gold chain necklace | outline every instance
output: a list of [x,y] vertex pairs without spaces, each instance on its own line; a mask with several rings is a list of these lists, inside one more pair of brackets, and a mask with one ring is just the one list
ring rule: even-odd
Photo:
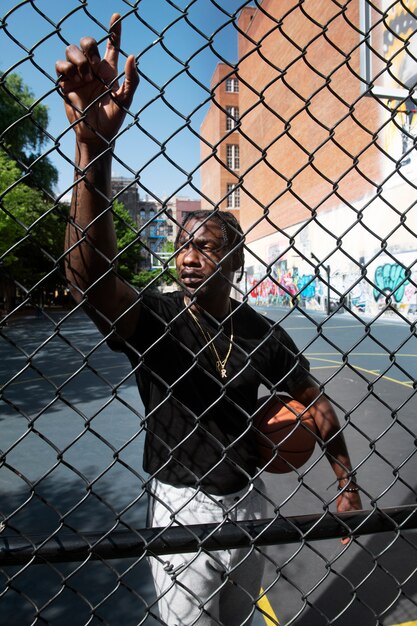
[[[233,344],[233,321],[231,316],[230,321],[231,328],[229,344],[228,350],[226,355],[224,359],[222,360],[214,344],[214,340],[209,333],[203,329],[196,316],[193,312],[189,306],[187,309],[192,318],[198,327],[204,338],[207,344],[211,350],[215,358],[216,363],[216,367],[222,379],[223,378],[227,378],[226,366],[232,350]],[[231,304],[230,306],[230,313],[231,311]],[[184,304],[186,304],[184,299]]]

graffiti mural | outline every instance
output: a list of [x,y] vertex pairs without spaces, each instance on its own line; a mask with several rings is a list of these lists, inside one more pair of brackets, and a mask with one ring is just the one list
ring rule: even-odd
[[[342,270],[336,269],[330,275],[331,302],[338,301],[343,296],[345,305],[354,312],[371,315],[386,307],[386,297],[390,297],[391,306],[396,308],[404,314],[417,315],[417,251],[408,251],[404,253],[399,253],[396,261],[387,256],[366,266],[366,277],[359,271],[357,265]],[[308,271],[307,267],[288,267],[288,260],[281,259],[270,266],[267,276],[265,266],[255,266],[247,277],[248,298],[252,304],[263,306],[280,306],[291,307],[296,303],[305,309],[326,310],[328,293],[326,280]]]
[[298,284],[298,289],[300,292],[300,296],[304,298],[309,299],[314,298],[316,294],[316,285],[315,276],[311,274],[308,275],[304,274],[299,277]]
[[249,278],[249,286],[253,288],[250,290],[249,297],[254,303],[267,305],[271,304],[290,305],[295,297],[304,304],[313,301],[321,291],[318,286],[317,279],[313,274],[299,274],[298,268],[287,269],[286,262],[282,261],[274,267],[272,273],[272,277],[259,277],[253,276]]
[[[393,2],[389,0],[383,0],[381,9],[385,15],[383,37],[383,55],[387,62],[386,69],[379,78],[385,86],[397,88],[404,85],[411,91],[417,82],[415,60],[415,55],[417,51],[417,42],[414,36],[417,26],[416,14],[417,6],[416,0],[407,0],[407,2]],[[397,99],[388,100],[388,105],[392,111],[392,123],[386,126],[385,133],[385,148],[392,158],[400,159],[402,155],[402,166],[410,164],[415,156],[414,143],[417,121],[417,113],[414,101],[411,97],[402,102]]]
[[406,277],[406,269],[404,266],[397,263],[387,263],[378,266],[375,271],[374,280],[375,287],[373,291],[374,298],[376,302],[386,295],[392,295],[396,303],[402,302],[405,292],[405,287],[409,284],[409,280]]

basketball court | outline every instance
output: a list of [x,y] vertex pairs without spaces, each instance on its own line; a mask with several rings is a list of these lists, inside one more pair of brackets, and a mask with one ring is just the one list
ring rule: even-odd
[[[322,382],[326,382],[326,393],[337,404],[340,422],[344,423],[342,408],[358,406],[350,415],[345,434],[353,464],[360,465],[357,480],[363,490],[362,501],[364,508],[371,509],[374,501],[380,508],[416,503],[409,486],[416,491],[415,445],[407,429],[415,426],[415,413],[413,409],[413,379],[416,375],[417,345],[407,325],[388,319],[376,322],[373,333],[375,340],[365,337],[362,323],[347,315],[337,315],[324,324],[323,331],[325,338],[317,339],[305,352],[311,364],[311,371]],[[375,624],[376,615],[383,615],[381,623],[387,626],[417,624],[417,592],[414,579],[406,580],[415,572],[416,554],[416,531],[410,531],[397,540],[394,533],[357,537],[349,547],[343,547],[338,539],[290,545],[269,547],[267,552],[271,559],[264,584],[268,590],[267,597],[276,619],[284,624],[300,612],[300,616],[294,623],[298,626],[324,626],[331,618],[339,626],[350,626],[354,623],[364,626]],[[334,477],[327,461],[321,457],[321,451],[316,449],[313,463],[306,463],[299,481],[297,475],[266,475],[266,485],[273,500],[280,504],[279,513],[286,516],[319,513],[335,493]],[[316,333],[315,325],[309,322],[303,314],[294,311],[283,324],[299,346],[308,345]],[[386,353],[382,352],[379,343],[385,343],[388,352],[405,341],[408,336],[411,340],[397,354],[401,368],[410,373],[408,379],[399,368],[392,368],[384,374],[387,364]],[[364,342],[350,353],[350,362],[355,369],[341,368],[343,351],[348,352],[360,339],[363,334]],[[266,307],[261,310],[272,319],[281,319],[285,311]],[[392,408],[401,407],[394,420],[389,409],[381,405],[381,400]],[[339,349],[330,351],[328,341],[336,343]],[[403,582],[403,595],[398,598],[399,582]],[[376,381],[371,394],[368,389],[369,381]],[[377,564],[373,559],[375,554],[381,554]],[[315,316],[316,324],[325,317]]]
[[[15,518],[16,526],[28,534],[49,532],[59,524],[59,512],[66,513],[66,524],[81,530],[103,531],[113,526],[114,514],[105,501],[121,513],[121,520],[138,528],[146,526],[146,497],[134,498],[140,493],[141,459],[144,433],[136,435],[142,406],[127,361],[103,346],[92,354],[89,367],[83,369],[83,356],[57,337],[45,344],[33,360],[33,367],[25,370],[26,355],[3,344],[9,358],[1,358],[2,380],[12,380],[3,393],[9,402],[18,401],[29,417],[38,414],[36,426],[44,436],[63,451],[63,464],[56,466],[56,452],[34,433],[28,436],[27,418],[6,419],[7,405],[3,405],[2,448],[19,439],[20,443],[7,456],[8,463],[39,482],[36,497],[27,502],[27,488],[15,472],[2,473],[2,508],[4,515],[26,503]],[[363,506],[371,509],[373,498],[381,508],[414,503],[413,494],[416,490],[415,445],[406,428],[415,428],[412,379],[417,377],[416,340],[405,325],[385,318],[373,326],[373,339],[367,336],[349,356],[354,369],[340,368],[343,351],[347,352],[364,334],[363,325],[347,315],[336,315],[322,326],[325,336],[340,347],[340,351],[330,350],[327,339],[317,338],[316,324],[324,323],[325,315],[314,314],[315,324],[295,309],[283,324],[310,360],[312,373],[326,385],[326,392],[337,403],[339,417],[344,424],[343,409],[356,406],[344,431],[354,464],[364,463],[358,471],[358,481],[364,491]],[[394,533],[358,537],[346,548],[337,539],[264,547],[268,559],[261,608],[270,618],[256,617],[255,625],[285,623],[299,614],[296,626],[320,626],[332,617],[338,626],[375,626],[375,614],[380,614],[383,626],[404,625],[415,626],[417,619],[417,594],[415,586],[416,532],[406,531],[397,539]],[[50,589],[60,585],[56,570],[69,577],[75,589],[85,589],[90,577],[112,589],[115,571],[130,571],[126,580],[144,600],[120,588],[117,593],[121,600],[104,606],[118,606],[127,616],[144,611],[145,603],[152,604],[152,585],[146,561],[109,561],[109,569],[91,562],[77,573],[78,565],[39,566],[39,581],[26,580],[32,598],[42,595],[47,580]],[[278,507],[277,512],[286,516],[320,513],[335,493],[334,476],[318,448],[300,474],[265,475],[267,494]],[[30,354],[50,333],[50,325],[46,320],[29,318],[7,328],[8,336]],[[81,342],[85,351],[100,341],[100,336],[87,318],[78,314],[65,323],[60,332],[76,346]],[[53,609],[71,606],[65,625],[72,626],[74,613],[82,619],[84,605],[76,594],[57,597]],[[17,606],[4,600],[3,616],[25,615],[25,602]],[[385,372],[389,362],[379,343],[389,351],[404,343],[396,355],[398,365]],[[282,319],[289,310],[266,307],[260,310],[273,319]],[[85,500],[85,479],[92,482],[92,498]],[[380,402],[398,410],[396,421]],[[56,399],[54,384],[61,388],[63,402]],[[116,465],[110,444],[120,451]],[[91,419],[91,431],[84,431],[85,418]],[[117,387],[117,395],[110,401],[110,387]],[[368,381],[375,381],[370,395]],[[48,506],[41,498],[48,492]],[[396,476],[392,467],[400,467]],[[146,623],[155,624],[150,616]]]

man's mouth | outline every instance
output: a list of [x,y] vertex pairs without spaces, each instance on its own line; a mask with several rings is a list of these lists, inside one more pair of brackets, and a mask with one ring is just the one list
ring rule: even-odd
[[182,275],[181,273],[181,278],[182,282],[186,285],[195,285],[200,284],[204,281],[204,277],[198,274],[190,273],[183,273]]
[[183,271],[180,276],[182,283],[185,287],[190,288],[196,288],[200,286],[205,282],[206,278],[205,276],[199,273],[187,271]]

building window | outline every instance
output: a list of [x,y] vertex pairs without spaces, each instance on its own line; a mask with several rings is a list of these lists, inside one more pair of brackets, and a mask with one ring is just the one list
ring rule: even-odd
[[231,208],[233,209],[240,208],[240,188],[233,183],[227,183],[227,208]]
[[236,78],[228,78],[226,81],[226,92],[235,92],[235,93],[239,92],[239,86],[238,79]]
[[239,145],[233,144],[227,144],[227,157],[226,162],[228,168],[235,170],[239,169],[240,165]]
[[232,130],[236,128],[239,117],[239,111],[238,107],[229,106],[227,107],[226,108],[226,130],[228,131]]

